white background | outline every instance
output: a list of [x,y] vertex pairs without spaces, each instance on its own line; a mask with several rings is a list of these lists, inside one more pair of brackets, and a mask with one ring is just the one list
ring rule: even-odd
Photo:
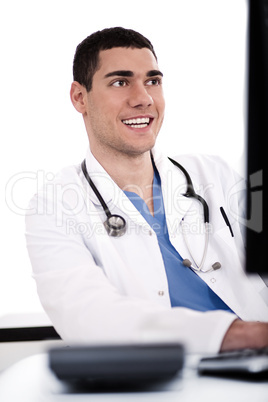
[[36,292],[24,239],[24,213],[29,200],[45,177],[55,173],[64,166],[79,163],[84,157],[87,146],[87,139],[81,116],[74,109],[69,99],[69,90],[72,79],[72,61],[77,44],[94,31],[111,26],[121,26],[139,31],[151,40],[157,53],[160,68],[164,73],[164,85],[166,101],[166,117],[158,142],[169,155],[188,152],[218,154],[224,158],[238,171],[243,172],[244,144],[244,131],[246,36],[247,11],[245,0],[168,0],[164,1],[138,0],[132,2],[117,0],[61,0],[31,1],[10,0],[0,3],[1,76],[0,118],[1,206],[0,316],[11,313],[36,312],[41,310]]

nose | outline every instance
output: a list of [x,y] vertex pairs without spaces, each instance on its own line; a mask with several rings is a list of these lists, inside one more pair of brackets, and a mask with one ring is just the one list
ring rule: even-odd
[[146,108],[153,104],[153,99],[147,90],[143,83],[137,83],[131,88],[129,98],[129,105],[134,108],[142,108],[140,109]]

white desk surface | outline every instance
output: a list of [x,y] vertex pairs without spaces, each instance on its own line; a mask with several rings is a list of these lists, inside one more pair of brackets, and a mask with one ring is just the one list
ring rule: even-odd
[[268,382],[251,382],[239,380],[229,380],[229,379],[198,376],[195,368],[198,360],[198,356],[187,356],[186,363],[182,375],[167,383],[163,386],[147,391],[126,392],[114,393],[104,393],[68,392],[66,386],[56,379],[48,367],[47,353],[28,357],[16,363],[0,374],[0,401],[5,402],[12,402],[16,401],[25,402],[78,402],[82,401],[105,402],[174,402],[200,402],[204,401],[209,402],[230,402],[235,401],[240,402],[268,402]]

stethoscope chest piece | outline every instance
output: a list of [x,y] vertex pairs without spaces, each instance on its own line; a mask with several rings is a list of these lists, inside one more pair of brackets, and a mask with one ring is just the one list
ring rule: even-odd
[[126,223],[125,219],[121,216],[117,215],[110,215],[104,223],[104,226],[109,236],[114,237],[119,237],[123,236],[126,232]]

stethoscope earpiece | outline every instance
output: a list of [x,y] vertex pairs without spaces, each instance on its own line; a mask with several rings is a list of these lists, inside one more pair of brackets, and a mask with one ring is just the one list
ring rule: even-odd
[[184,259],[182,262],[184,266],[188,267],[189,269],[192,265],[192,264],[190,260],[188,259]]
[[193,269],[194,271],[201,272],[205,273],[217,270],[221,268],[221,264],[219,262],[215,262],[210,269],[206,270],[207,271],[200,269],[202,268],[197,268],[193,267],[191,261],[188,259],[184,259],[182,262],[185,267]]
[[219,262],[215,262],[212,266],[213,270],[217,270],[221,268],[221,264]]

